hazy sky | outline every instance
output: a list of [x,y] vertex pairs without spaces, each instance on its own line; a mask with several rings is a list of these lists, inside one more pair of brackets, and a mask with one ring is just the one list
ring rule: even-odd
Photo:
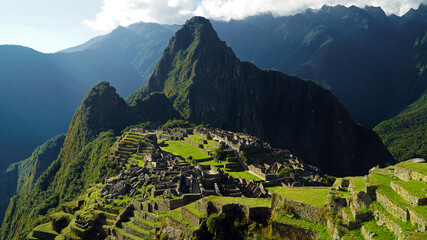
[[230,18],[239,19],[252,15],[270,12],[278,16],[294,14],[309,8],[319,9],[323,4],[332,5],[342,4],[347,6],[354,5],[361,7],[368,5],[381,6],[387,14],[393,14],[401,15],[405,13],[411,8],[417,8],[420,3],[427,3],[427,0],[362,0],[358,1],[344,0],[71,0],[0,0],[0,44],[13,44],[27,46],[42,52],[54,52],[80,44],[95,36],[107,33],[119,25],[125,26],[138,21],[182,24],[187,19],[195,15],[201,15],[212,19],[229,20]]

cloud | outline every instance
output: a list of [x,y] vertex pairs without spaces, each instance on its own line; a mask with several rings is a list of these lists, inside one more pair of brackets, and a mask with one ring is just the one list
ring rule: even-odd
[[107,31],[111,30],[119,25],[126,26],[133,23],[141,21],[146,22],[169,23],[180,23],[193,16],[192,11],[194,5],[192,0],[103,0],[101,12],[97,14],[95,20],[86,20],[82,23],[95,30]]
[[82,23],[95,30],[109,31],[119,25],[126,26],[132,23],[141,21],[146,22],[152,22],[172,24],[180,24],[192,16],[196,15],[218,20],[242,19],[246,17],[263,13],[271,13],[276,16],[283,16],[297,13],[303,11],[308,8],[317,9],[325,4],[334,6],[339,4],[347,6],[355,5],[360,7],[369,6],[381,6],[384,11],[388,14],[404,15],[411,8],[417,8],[420,3],[427,3],[427,0],[325,0],[103,0],[101,11],[96,16],[94,20],[86,20]]

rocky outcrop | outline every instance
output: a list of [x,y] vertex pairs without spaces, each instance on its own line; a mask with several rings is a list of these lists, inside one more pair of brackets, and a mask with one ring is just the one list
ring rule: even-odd
[[304,162],[316,165],[328,173],[338,176],[365,173],[372,166],[394,161],[375,133],[355,123],[334,95],[310,81],[306,81],[274,71],[261,71],[253,64],[240,61],[226,44],[220,40],[208,20],[200,17],[194,17],[181,28],[170,41],[147,84],[142,90],[144,97],[153,92],[163,92],[173,103],[174,108],[186,119],[195,123],[208,123],[215,127],[240,132],[247,132],[270,142],[275,146],[288,149],[301,157]]

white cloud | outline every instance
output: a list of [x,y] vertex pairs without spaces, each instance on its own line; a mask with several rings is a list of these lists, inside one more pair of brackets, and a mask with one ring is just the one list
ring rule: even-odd
[[242,19],[248,16],[270,12],[277,16],[281,16],[293,14],[303,11],[308,8],[318,9],[325,4],[333,6],[339,4],[347,6],[355,5],[361,7],[368,6],[381,6],[384,11],[388,14],[404,15],[410,8],[417,8],[420,3],[427,3],[427,0],[322,0],[103,0],[101,12],[97,14],[95,20],[85,20],[83,23],[93,29],[107,31],[111,30],[119,25],[126,26],[137,21],[164,23],[182,23],[192,16],[196,15],[219,20]]

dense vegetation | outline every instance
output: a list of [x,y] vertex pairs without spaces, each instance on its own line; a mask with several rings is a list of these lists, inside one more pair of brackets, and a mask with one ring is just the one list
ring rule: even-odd
[[[67,134],[64,145],[57,159],[38,179],[32,191],[28,194],[19,195],[11,199],[1,230],[1,239],[22,238],[37,224],[44,221],[47,213],[57,208],[61,203],[74,199],[85,190],[91,183],[99,181],[101,177],[108,175],[111,170],[108,166],[107,155],[111,146],[116,140],[114,132],[120,132],[128,123],[128,107],[124,101],[107,82],[101,82],[92,88],[86,95],[74,116]],[[111,129],[112,131],[100,133]]]
[[396,160],[401,161],[416,157],[427,158],[427,140],[426,136],[427,132],[427,91],[423,96],[403,111],[397,116],[383,122],[374,128]]
[[[29,193],[18,195],[12,198],[3,223],[1,231],[2,239],[9,239],[13,238],[22,239],[37,225],[47,220],[46,214],[54,211],[59,207],[61,203],[76,199],[81,194],[94,182],[98,182],[105,176],[111,173],[111,162],[107,161],[107,155],[111,146],[116,140],[115,135],[111,132],[103,132],[94,140],[85,145],[66,166],[61,166],[61,161],[64,159],[58,158],[40,177],[36,183],[34,189]],[[64,172],[59,175],[58,172]]]
[[19,193],[26,194],[30,192],[33,188],[35,183],[39,177],[51,164],[57,157],[64,142],[65,135],[61,134],[51,139],[35,149],[31,156],[26,159],[13,164],[7,168],[7,170],[0,175],[0,219],[3,220],[4,214],[9,203],[9,199],[14,195]]

